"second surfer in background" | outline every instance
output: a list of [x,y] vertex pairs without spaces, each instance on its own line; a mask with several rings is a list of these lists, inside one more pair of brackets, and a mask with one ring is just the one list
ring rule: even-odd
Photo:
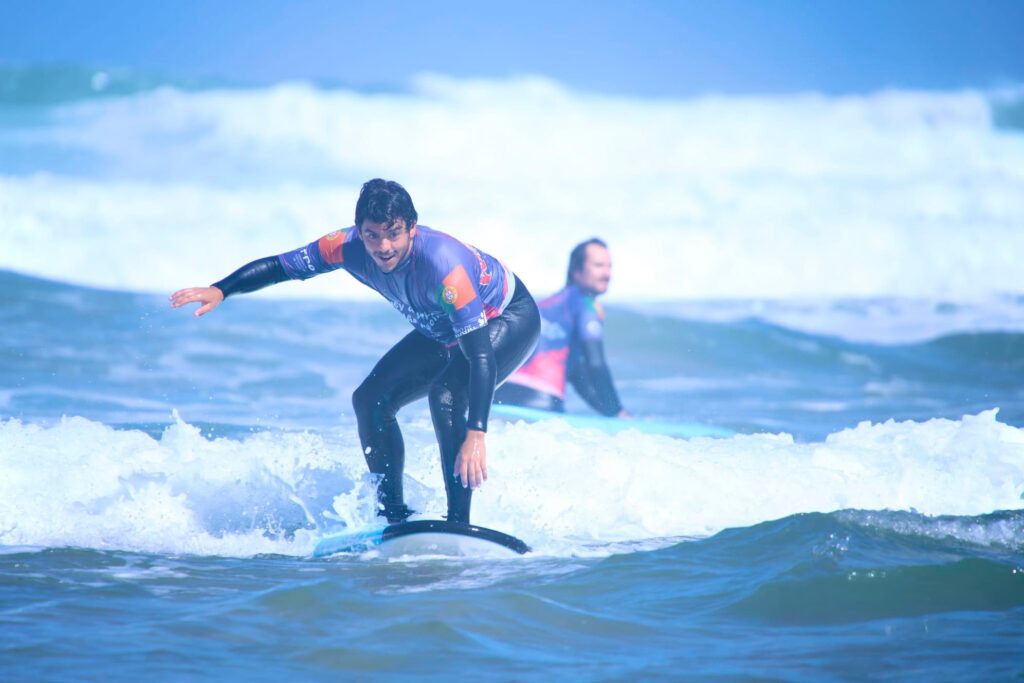
[[617,394],[605,357],[603,345],[603,310],[596,298],[607,291],[611,275],[611,256],[606,244],[601,239],[593,238],[577,245],[571,252],[565,288],[538,303],[542,318],[541,337],[531,358],[496,391],[495,403],[521,406],[564,413],[565,387],[567,379],[584,400],[599,413],[606,416],[628,417]]

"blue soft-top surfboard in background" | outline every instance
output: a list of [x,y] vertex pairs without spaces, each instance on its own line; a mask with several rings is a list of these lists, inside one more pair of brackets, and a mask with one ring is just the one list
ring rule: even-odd
[[313,552],[314,557],[322,557],[342,553],[357,553],[378,549],[383,556],[394,557],[410,555],[481,556],[512,556],[529,552],[530,548],[525,542],[513,536],[489,528],[443,520],[414,520],[391,525],[378,529],[336,534],[324,537],[317,544]]
[[645,433],[658,434],[684,438],[697,437],[725,437],[736,435],[735,431],[726,428],[698,423],[683,423],[656,421],[640,419],[628,419],[600,416],[559,413],[521,406],[502,404],[493,404],[491,414],[507,419],[518,419],[533,422],[557,418],[565,420],[570,426],[582,428],[594,428],[612,434],[631,429]]

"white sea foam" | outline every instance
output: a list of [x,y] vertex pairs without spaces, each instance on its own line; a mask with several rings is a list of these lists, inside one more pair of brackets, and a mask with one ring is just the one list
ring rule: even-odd
[[[577,94],[547,80],[465,81],[424,76],[409,94],[364,94],[289,84],[258,90],[185,93],[169,88],[128,97],[96,100],[55,108],[45,126],[0,129],[0,149],[46,150],[38,173],[0,176],[0,267],[109,288],[158,291],[215,280],[247,260],[298,246],[350,221],[359,183],[373,175],[398,178],[412,191],[424,223],[454,233],[500,256],[539,293],[558,288],[569,247],[592,234],[603,235],[613,246],[616,274],[609,301],[723,298],[890,297],[961,300],[1020,290],[1019,264],[1024,258],[1024,192],[1024,136],[992,128],[986,94],[970,91],[946,93],[884,92],[866,96],[710,97],[681,101],[656,101]],[[276,291],[349,298],[373,296],[342,275]]]
[[1017,552],[1024,546],[1024,524],[1019,515],[994,515],[979,519],[975,517],[936,517],[916,515],[904,512],[858,512],[850,511],[840,516],[850,523],[897,533],[912,538],[926,537],[944,541],[954,540],[968,544]]
[[[570,555],[607,554],[624,543],[643,544],[663,538],[704,535],[803,512],[849,509],[915,511],[923,515],[973,515],[1024,507],[1024,431],[998,422],[994,410],[956,420],[868,424],[836,433],[819,443],[796,443],[787,435],[763,434],[687,441],[631,432],[614,435],[570,428],[564,421],[491,425],[488,456],[490,480],[474,496],[474,522],[523,537],[541,554]],[[10,420],[0,425],[0,546],[72,546],[168,553],[246,556],[262,553],[309,554],[316,535],[304,528],[314,524],[322,531],[345,522],[357,527],[372,520],[372,486],[351,428],[327,436],[269,431],[244,440],[204,439],[197,429],[180,421],[167,428],[159,440],[137,431],[120,431],[79,417],[46,428]],[[429,518],[444,512],[444,492],[430,423],[425,418],[406,423],[408,503]],[[1004,532],[994,527],[991,542],[1002,544]],[[972,539],[987,532],[971,529]]]

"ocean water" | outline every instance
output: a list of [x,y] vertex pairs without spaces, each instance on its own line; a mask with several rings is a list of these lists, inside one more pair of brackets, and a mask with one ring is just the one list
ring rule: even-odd
[[[1024,142],[1017,91],[883,92],[853,97],[797,96],[651,101],[578,94],[540,78],[475,83],[426,75],[406,91],[364,92],[299,83],[242,88],[88,69],[8,68],[0,76],[0,677],[6,680],[248,679],[449,678],[463,672],[497,680],[687,678],[990,680],[1024,675],[1024,294],[1018,268],[1024,257]],[[167,305],[172,290],[216,280],[247,260],[290,249],[349,222],[359,184],[372,176],[394,177],[410,188],[424,223],[454,233],[503,258],[538,295],[558,288],[572,244],[597,233],[611,244],[616,273],[607,299],[607,351],[624,403],[637,416],[723,425],[739,432],[732,438],[683,440],[631,432],[609,435],[566,425],[493,422],[488,436],[490,480],[474,496],[474,521],[524,538],[535,552],[515,559],[382,558],[372,553],[313,560],[311,551],[321,533],[370,522],[373,486],[360,454],[349,395],[379,356],[408,330],[403,318],[342,272],[234,299],[200,320]],[[426,404],[403,411],[408,503],[430,517],[444,512],[444,491]],[[574,395],[569,410],[588,410]]]

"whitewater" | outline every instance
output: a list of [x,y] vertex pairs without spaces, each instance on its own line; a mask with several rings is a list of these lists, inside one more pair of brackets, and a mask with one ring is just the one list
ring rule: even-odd
[[[791,436],[763,434],[723,439],[680,440],[635,432],[609,436],[595,431],[576,433],[567,424],[499,425],[489,435],[492,478],[474,506],[474,519],[533,540],[535,554],[590,555],[616,542],[665,544],[664,539],[707,536],[730,527],[741,527],[800,513],[849,509],[912,510],[924,515],[973,515],[1020,507],[1024,481],[1024,431],[997,422],[993,411],[953,422],[863,424],[828,437],[823,444],[795,444]],[[319,532],[345,525],[357,529],[373,523],[373,482],[352,454],[360,452],[353,423],[337,433],[262,433],[240,439],[203,437],[199,428],[178,420],[155,438],[139,430],[119,430],[82,418],[64,418],[50,428],[10,421],[1,426],[0,530],[6,545],[109,548],[141,552],[247,556],[269,553],[309,556]],[[428,421],[404,425],[416,448],[407,465],[410,504],[432,518],[444,515],[444,490]],[[1018,539],[981,538],[1019,548]],[[626,506],[608,505],[624,495]]]
[[[424,75],[405,93],[366,94],[293,83],[258,89],[185,92],[167,87],[123,97],[95,97],[46,108],[9,106],[0,138],[0,213],[5,237],[0,266],[64,281],[134,291],[165,291],[186,282],[205,282],[225,268],[225,252],[244,260],[289,249],[352,221],[353,196],[368,177],[396,177],[409,188],[426,223],[465,236],[502,257],[541,292],[557,286],[569,246],[598,233],[615,247],[617,281],[608,301],[749,298],[923,297],[969,300],[1017,290],[1017,265],[1024,250],[1018,219],[1024,208],[1024,143],[1018,131],[993,126],[993,94],[893,92],[832,98],[818,95],[651,101],[578,94],[539,77],[488,83]],[[302,296],[370,297],[354,285],[316,282],[302,288]],[[167,243],[189,245],[185,260]]]

